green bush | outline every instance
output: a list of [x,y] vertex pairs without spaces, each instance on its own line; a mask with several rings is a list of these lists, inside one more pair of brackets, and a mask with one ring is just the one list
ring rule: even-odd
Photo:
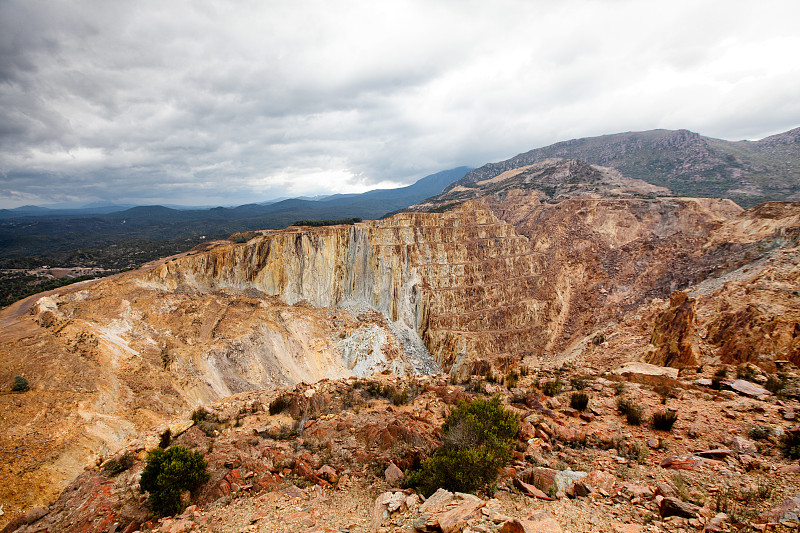
[[474,492],[488,485],[493,484],[497,477],[499,469],[510,461],[515,438],[519,432],[519,419],[516,414],[503,408],[498,395],[490,400],[483,399],[475,400],[470,403],[462,402],[450,413],[442,427],[443,443],[430,457],[423,462],[420,469],[407,473],[406,485],[416,487],[427,497],[441,487],[451,491]]
[[582,391],[573,393],[570,398],[570,404],[572,408],[579,411],[583,411],[587,408],[589,400],[589,395],[585,392]]
[[14,381],[12,388],[12,391],[19,392],[23,392],[29,390],[29,382],[25,377],[17,375],[19,376],[15,376]]
[[201,452],[193,452],[182,446],[175,446],[168,449],[156,448],[148,454],[147,463],[141,475],[140,486],[141,490],[149,492],[149,502],[154,513],[160,516],[168,516],[176,514],[182,511],[181,493],[186,490],[193,491],[209,480],[210,476],[206,471],[207,463]]

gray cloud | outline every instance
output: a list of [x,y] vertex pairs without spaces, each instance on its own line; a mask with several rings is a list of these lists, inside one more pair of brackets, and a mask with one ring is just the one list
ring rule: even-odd
[[800,6],[791,0],[752,2],[714,0],[647,3],[630,0],[541,2],[387,1],[205,2],[136,2],[7,0],[0,4],[0,208],[29,203],[111,201],[143,203],[234,204],[280,196],[363,190],[379,185],[406,184],[428,173],[459,165],[477,165],[569,138],[639,129],[686,128],[725,139],[758,138],[800,125],[800,104],[793,93],[800,84],[800,67],[794,57],[800,38],[794,27]]

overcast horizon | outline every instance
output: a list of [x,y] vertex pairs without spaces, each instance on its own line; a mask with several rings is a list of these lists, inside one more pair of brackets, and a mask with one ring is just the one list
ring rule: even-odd
[[407,185],[429,174],[460,166],[476,167],[568,139],[659,128],[686,129],[725,140],[759,139],[800,126],[800,60],[799,3],[792,0],[643,2],[630,0],[534,2],[520,0],[476,1],[254,1],[138,2],[5,0],[0,3],[0,208],[49,204],[106,202],[131,204],[236,205],[285,197],[356,192]]

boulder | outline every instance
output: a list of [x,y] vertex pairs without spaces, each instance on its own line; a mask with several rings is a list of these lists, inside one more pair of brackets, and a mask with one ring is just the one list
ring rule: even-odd
[[673,379],[677,379],[679,371],[677,368],[671,368],[643,362],[630,362],[612,371],[613,374],[622,375],[660,376]]
[[758,453],[758,449],[756,443],[753,441],[740,436],[734,436],[731,441],[730,446],[732,450],[741,455],[754,455]]
[[400,485],[404,478],[404,472],[391,461],[384,473],[385,480],[390,486],[397,487]]
[[482,515],[481,509],[487,503],[477,498],[473,499],[466,499],[463,503],[452,509],[439,515],[438,522],[442,533],[456,533],[461,531],[469,520]]
[[736,379],[730,384],[730,388],[739,394],[755,398],[772,395],[772,393],[763,387],[745,380],[740,380]]
[[563,531],[560,525],[549,511],[540,511],[523,520],[517,519],[510,520],[504,523],[498,533],[562,533]]
[[659,504],[659,510],[662,517],[677,516],[685,518],[693,518],[697,517],[700,511],[700,507],[683,501],[675,497],[664,497]]

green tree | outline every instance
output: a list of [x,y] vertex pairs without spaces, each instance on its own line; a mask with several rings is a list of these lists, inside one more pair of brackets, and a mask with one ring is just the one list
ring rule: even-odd
[[177,514],[182,510],[181,493],[186,490],[193,491],[206,482],[210,477],[206,470],[207,462],[201,452],[193,452],[182,446],[175,446],[165,450],[161,448],[156,448],[148,454],[147,463],[142,473],[140,484],[141,490],[149,492],[149,502],[154,513],[161,516],[167,516]]

